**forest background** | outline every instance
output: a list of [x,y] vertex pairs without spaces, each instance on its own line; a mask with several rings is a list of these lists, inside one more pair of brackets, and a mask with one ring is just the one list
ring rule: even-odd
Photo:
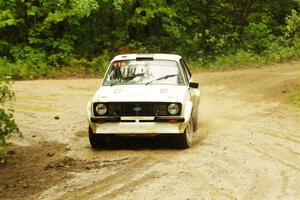
[[139,53],[146,52],[176,53],[185,57],[193,68],[222,68],[253,65],[259,65],[271,62],[280,62],[300,58],[300,0],[294,0],[194,0],[190,1],[182,0],[28,0],[0,0],[0,75],[11,77],[15,79],[25,79],[46,76],[55,76],[55,74],[73,69],[77,72],[100,74],[104,72],[110,59],[116,54],[135,52]]

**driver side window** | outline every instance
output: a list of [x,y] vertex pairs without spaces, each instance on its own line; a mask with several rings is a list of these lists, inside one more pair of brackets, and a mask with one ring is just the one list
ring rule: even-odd
[[184,60],[182,59],[180,59],[180,63],[184,70],[186,75],[187,75],[188,80],[190,80],[192,75],[187,66]]

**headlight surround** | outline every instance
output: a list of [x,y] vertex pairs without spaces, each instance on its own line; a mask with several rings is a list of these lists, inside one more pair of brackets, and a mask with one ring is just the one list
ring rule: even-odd
[[105,104],[101,103],[97,104],[95,107],[95,111],[97,115],[101,115],[101,116],[106,114],[107,112],[107,106]]
[[169,114],[174,115],[178,114],[180,110],[179,105],[174,103],[170,104],[169,103],[168,110]]

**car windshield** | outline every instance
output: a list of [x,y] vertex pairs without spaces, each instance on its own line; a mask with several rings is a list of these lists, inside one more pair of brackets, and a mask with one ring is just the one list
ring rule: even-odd
[[103,85],[107,86],[120,85],[124,85],[143,84],[147,85],[152,84],[175,85],[184,85],[183,77],[179,69],[177,62],[173,61],[163,60],[127,60],[125,61],[117,61],[112,63],[105,77]]

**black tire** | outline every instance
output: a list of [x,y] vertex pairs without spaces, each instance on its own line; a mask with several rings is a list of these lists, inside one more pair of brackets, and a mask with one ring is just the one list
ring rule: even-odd
[[88,133],[89,137],[89,141],[92,148],[95,149],[103,147],[106,147],[107,146],[107,142],[106,139],[107,141],[106,135],[94,134],[92,129],[89,125]]
[[193,129],[193,121],[191,118],[190,121],[186,128],[185,132],[182,134],[180,134],[177,136],[178,140],[178,147],[181,149],[186,149],[191,147],[192,145]]

